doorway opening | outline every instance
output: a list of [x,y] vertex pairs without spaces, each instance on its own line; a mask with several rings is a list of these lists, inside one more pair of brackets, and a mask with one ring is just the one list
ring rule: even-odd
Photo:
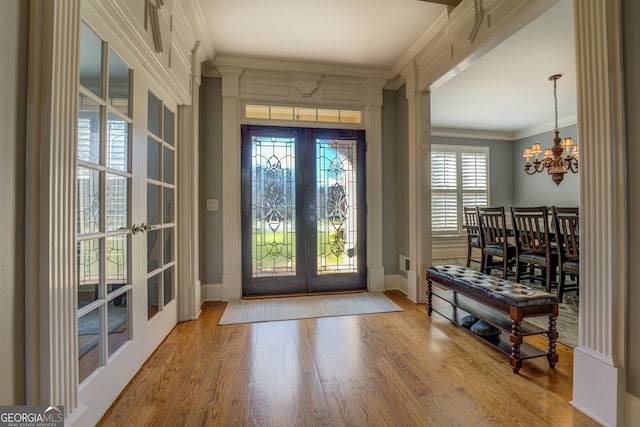
[[243,296],[258,296],[367,290],[366,269],[365,135],[363,130],[320,129],[242,125],[242,282]]

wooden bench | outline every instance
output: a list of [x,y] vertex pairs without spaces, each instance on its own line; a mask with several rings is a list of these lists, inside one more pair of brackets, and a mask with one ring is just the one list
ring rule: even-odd
[[[484,336],[485,341],[507,354],[514,373],[518,373],[525,359],[546,356],[550,367],[554,368],[559,359],[556,350],[556,342],[558,335],[556,328],[559,301],[556,296],[524,285],[481,273],[469,268],[451,265],[429,267],[426,271],[427,287],[427,312],[430,317],[434,311],[476,336],[469,328],[462,326],[462,319],[470,315],[498,329],[501,333],[490,338]],[[524,341],[524,336],[546,335],[548,339],[548,348],[544,350]],[[525,321],[524,318],[548,315],[548,328],[544,329]],[[443,303],[434,306],[434,297]]]

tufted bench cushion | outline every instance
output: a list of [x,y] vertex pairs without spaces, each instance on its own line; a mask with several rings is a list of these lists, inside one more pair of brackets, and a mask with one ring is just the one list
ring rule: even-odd
[[533,305],[548,304],[557,304],[559,301],[555,295],[535,289],[523,284],[513,282],[489,275],[464,267],[453,265],[446,265],[442,266],[434,266],[427,269],[427,277],[437,282],[445,280],[462,288],[466,288],[471,293],[480,294],[487,298],[495,300],[510,306],[519,307],[525,307]]

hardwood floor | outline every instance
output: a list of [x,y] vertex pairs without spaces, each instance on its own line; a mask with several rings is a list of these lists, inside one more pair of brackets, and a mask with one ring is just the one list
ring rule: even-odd
[[403,308],[403,312],[220,326],[216,326],[225,308],[225,303],[207,302],[198,321],[179,323],[149,359],[105,415],[99,425],[201,426],[212,425],[308,426],[323,425],[346,426],[497,426],[594,426],[598,424],[570,405],[572,385],[572,349],[558,344],[560,360],[555,369],[550,369],[545,358],[527,360],[518,375],[513,373],[504,355],[435,314],[431,319],[425,314],[425,306],[413,304],[400,292],[393,291],[386,294]]

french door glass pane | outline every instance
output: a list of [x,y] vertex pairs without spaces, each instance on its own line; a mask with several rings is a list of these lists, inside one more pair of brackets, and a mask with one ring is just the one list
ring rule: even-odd
[[77,230],[78,234],[88,234],[100,232],[100,212],[101,208],[100,185],[100,173],[96,170],[80,167],[77,170]]
[[129,273],[128,270],[128,247],[129,235],[120,235],[116,236],[107,237],[106,242],[106,279],[108,284],[116,284],[127,285]]
[[159,309],[159,286],[160,278],[162,273],[153,276],[148,279],[147,284],[148,310],[148,319],[150,319],[158,313]]
[[157,185],[153,184],[147,184],[147,223],[151,225],[160,224],[160,191],[161,187]]
[[174,267],[169,267],[164,271],[163,290],[163,297],[164,305],[167,305],[174,298],[173,295],[174,294],[173,289],[173,279]]
[[174,155],[173,150],[167,147],[164,147],[163,152],[163,182],[165,183],[174,184],[174,171],[173,167],[174,163]]
[[130,117],[129,107],[130,89],[130,70],[114,52],[110,50],[109,53],[109,69],[108,73],[109,77],[109,89],[108,100],[110,105],[125,115]]
[[83,381],[96,369],[100,366],[103,342],[100,338],[100,333],[103,324],[102,311],[103,305],[78,318],[78,346],[79,368],[79,382]]
[[166,228],[163,230],[164,238],[164,264],[168,264],[174,260],[173,245],[173,228]]
[[107,306],[108,338],[108,355],[109,357],[130,338],[129,329],[129,311],[127,302],[129,298],[130,292],[127,292],[116,297],[110,301]]
[[163,137],[164,141],[168,143],[173,146],[174,144],[174,113],[172,112],[165,106],[164,109],[164,128]]
[[149,91],[148,98],[148,131],[157,136],[161,137],[160,131],[161,129],[161,103],[159,99],[150,92]]
[[101,110],[99,105],[84,95],[80,94],[79,99],[78,124],[78,138],[77,159],[94,164],[99,164],[100,160],[100,112]]
[[316,143],[317,199],[317,243],[318,249],[317,270],[318,274],[352,273],[357,271],[357,200],[357,140],[332,140],[318,139]]
[[174,222],[174,190],[170,188],[163,188],[163,197],[162,201],[163,207],[163,224],[172,223]]
[[147,271],[151,272],[155,270],[161,266],[161,245],[160,236],[161,230],[152,230],[147,233]]
[[108,113],[107,128],[106,150],[107,148],[106,166],[110,168],[122,171],[128,171],[129,163],[129,126],[127,122],[123,120],[113,113]]
[[80,53],[79,82],[83,87],[92,92],[102,99],[103,78],[102,51],[103,43],[89,27],[83,22],[80,30]]
[[283,138],[254,136],[252,154],[252,231],[252,275],[256,277],[296,275],[295,239],[296,227],[295,172],[295,138]]
[[159,142],[153,138],[148,137],[147,148],[147,178],[155,180],[160,180],[160,148],[161,146]]
[[77,250],[78,276],[78,308],[81,308],[98,299],[99,295],[100,271],[100,239],[91,239],[78,242]]
[[128,178],[126,177],[110,174],[106,174],[106,231],[114,231],[127,228],[128,220]]

